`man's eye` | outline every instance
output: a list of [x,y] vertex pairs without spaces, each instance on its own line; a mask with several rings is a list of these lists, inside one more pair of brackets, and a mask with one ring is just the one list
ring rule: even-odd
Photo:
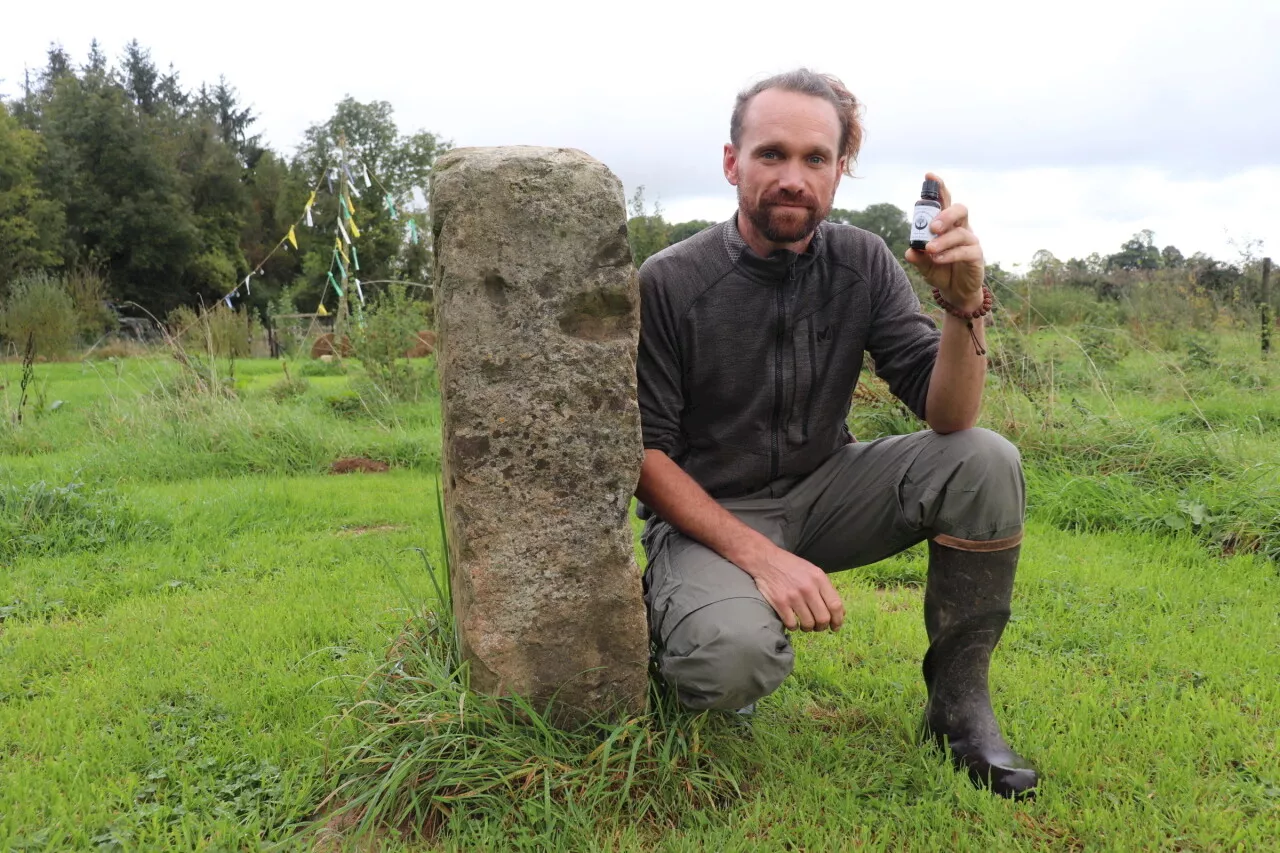
[[819,155],[813,155],[809,158],[809,162],[814,165],[821,165],[825,162],[825,158]]
[[766,151],[761,155],[763,159],[769,160],[778,158],[777,152],[773,151]]

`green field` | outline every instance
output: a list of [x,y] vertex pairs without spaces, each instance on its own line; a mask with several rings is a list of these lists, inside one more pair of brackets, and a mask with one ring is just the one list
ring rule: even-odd
[[[459,808],[433,843],[404,845],[384,833],[387,849],[832,850],[855,848],[940,850],[1259,850],[1280,848],[1280,380],[1243,335],[1227,335],[1174,353],[1045,333],[1004,340],[983,422],[1015,438],[1026,458],[1031,517],[1011,624],[993,666],[994,698],[1007,735],[1046,775],[1038,800],[1013,804],[977,791],[914,740],[922,703],[921,550],[837,577],[850,614],[842,633],[798,637],[796,674],[760,708],[751,738],[718,721],[702,730],[741,788],[718,808],[689,808],[655,818],[527,793],[508,814]],[[383,664],[410,614],[435,606],[424,553],[440,561],[436,484],[440,442],[438,403],[378,403],[352,364],[345,373],[317,363],[290,363],[294,384],[285,388],[279,361],[236,362],[233,397],[191,391],[171,361],[159,358],[37,365],[22,424],[14,424],[21,364],[0,366],[0,850],[234,850],[315,845],[289,837],[335,787],[331,760],[347,735],[333,720],[363,679]],[[852,422],[860,438],[913,425],[892,405],[858,404]],[[343,456],[387,462],[387,473],[332,475],[328,466]]]

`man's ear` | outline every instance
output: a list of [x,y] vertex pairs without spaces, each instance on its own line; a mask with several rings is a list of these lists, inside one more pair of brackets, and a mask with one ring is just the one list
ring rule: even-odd
[[724,144],[723,161],[723,169],[726,178],[731,185],[737,186],[739,182],[738,167],[738,153],[735,148],[731,143]]

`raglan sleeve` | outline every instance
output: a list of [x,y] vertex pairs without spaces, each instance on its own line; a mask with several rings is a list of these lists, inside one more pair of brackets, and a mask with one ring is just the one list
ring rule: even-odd
[[872,257],[869,265],[872,313],[867,348],[873,360],[876,374],[888,384],[891,392],[921,419],[925,419],[925,409],[928,390],[939,347],[940,332],[933,320],[925,314],[904,270],[881,239],[875,238],[875,245],[869,253]]
[[644,449],[660,450],[672,459],[679,459],[685,450],[680,418],[684,405],[683,372],[678,327],[679,323],[670,295],[655,264],[648,261],[640,269],[640,329],[637,359],[637,387]]

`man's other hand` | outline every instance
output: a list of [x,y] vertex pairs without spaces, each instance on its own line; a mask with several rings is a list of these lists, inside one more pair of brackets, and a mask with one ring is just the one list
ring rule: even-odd
[[925,251],[907,250],[905,259],[916,267],[931,286],[937,287],[948,302],[960,310],[970,310],[980,307],[985,270],[983,252],[977,237],[970,228],[967,208],[961,204],[952,204],[951,195],[944,182],[935,173],[927,173],[926,178],[937,181],[940,188],[940,201],[942,208],[929,227],[936,236],[927,243]]
[[787,629],[807,631],[838,630],[844,621],[845,613],[844,605],[826,573],[811,563],[776,546],[749,567],[743,567],[753,579],[760,593],[775,611]]

